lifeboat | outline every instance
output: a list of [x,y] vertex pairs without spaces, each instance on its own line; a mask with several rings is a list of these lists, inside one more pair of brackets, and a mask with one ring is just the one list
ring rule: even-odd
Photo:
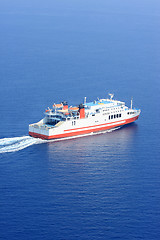
[[77,107],[70,107],[69,110],[74,111],[78,111],[80,109]]
[[62,102],[61,104],[55,104],[54,103],[53,108],[62,108],[63,106]]

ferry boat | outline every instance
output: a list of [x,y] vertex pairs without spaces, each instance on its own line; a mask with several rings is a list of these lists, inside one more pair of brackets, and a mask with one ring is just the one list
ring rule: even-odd
[[48,108],[45,112],[45,117],[37,123],[31,124],[29,126],[29,135],[36,138],[47,139],[58,139],[89,134],[89,133],[102,132],[106,130],[125,125],[133,122],[138,119],[141,111],[138,109],[132,107],[132,98],[131,101],[131,106],[127,107],[124,102],[113,99],[114,94],[109,94],[111,98],[103,99],[99,99],[98,97],[96,101],[90,102],[86,102],[86,96],[84,99],[84,103],[77,106],[71,106],[69,107],[67,102],[65,101],[59,104],[54,104],[52,109]]

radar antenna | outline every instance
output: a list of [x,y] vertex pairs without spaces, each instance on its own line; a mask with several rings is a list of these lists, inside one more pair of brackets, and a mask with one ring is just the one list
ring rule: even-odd
[[114,96],[114,94],[109,93],[110,99],[111,101]]

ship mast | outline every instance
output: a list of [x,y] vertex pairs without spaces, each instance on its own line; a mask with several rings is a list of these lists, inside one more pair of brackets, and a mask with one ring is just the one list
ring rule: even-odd
[[131,99],[131,110],[133,106],[133,96]]
[[114,96],[114,94],[109,93],[110,98],[111,102]]

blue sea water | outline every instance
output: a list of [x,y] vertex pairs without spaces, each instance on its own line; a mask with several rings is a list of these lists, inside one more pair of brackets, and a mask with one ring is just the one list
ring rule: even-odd
[[[89,0],[82,1],[78,0],[59,1],[51,0],[42,1],[6,0],[0,2],[0,150],[0,239],[9,240],[63,239],[68,240],[129,239],[156,240],[160,239],[160,129],[159,125],[160,113],[160,18],[160,2],[156,0],[127,1]],[[129,105],[132,96],[134,105],[142,110],[140,118],[134,123],[122,128],[102,134],[56,142],[48,142],[35,139],[28,136],[28,125],[42,119],[45,108],[59,102],[65,100],[74,105],[81,103],[86,95],[88,101],[101,97],[106,97],[109,92],[114,93],[116,99],[124,101]]]

